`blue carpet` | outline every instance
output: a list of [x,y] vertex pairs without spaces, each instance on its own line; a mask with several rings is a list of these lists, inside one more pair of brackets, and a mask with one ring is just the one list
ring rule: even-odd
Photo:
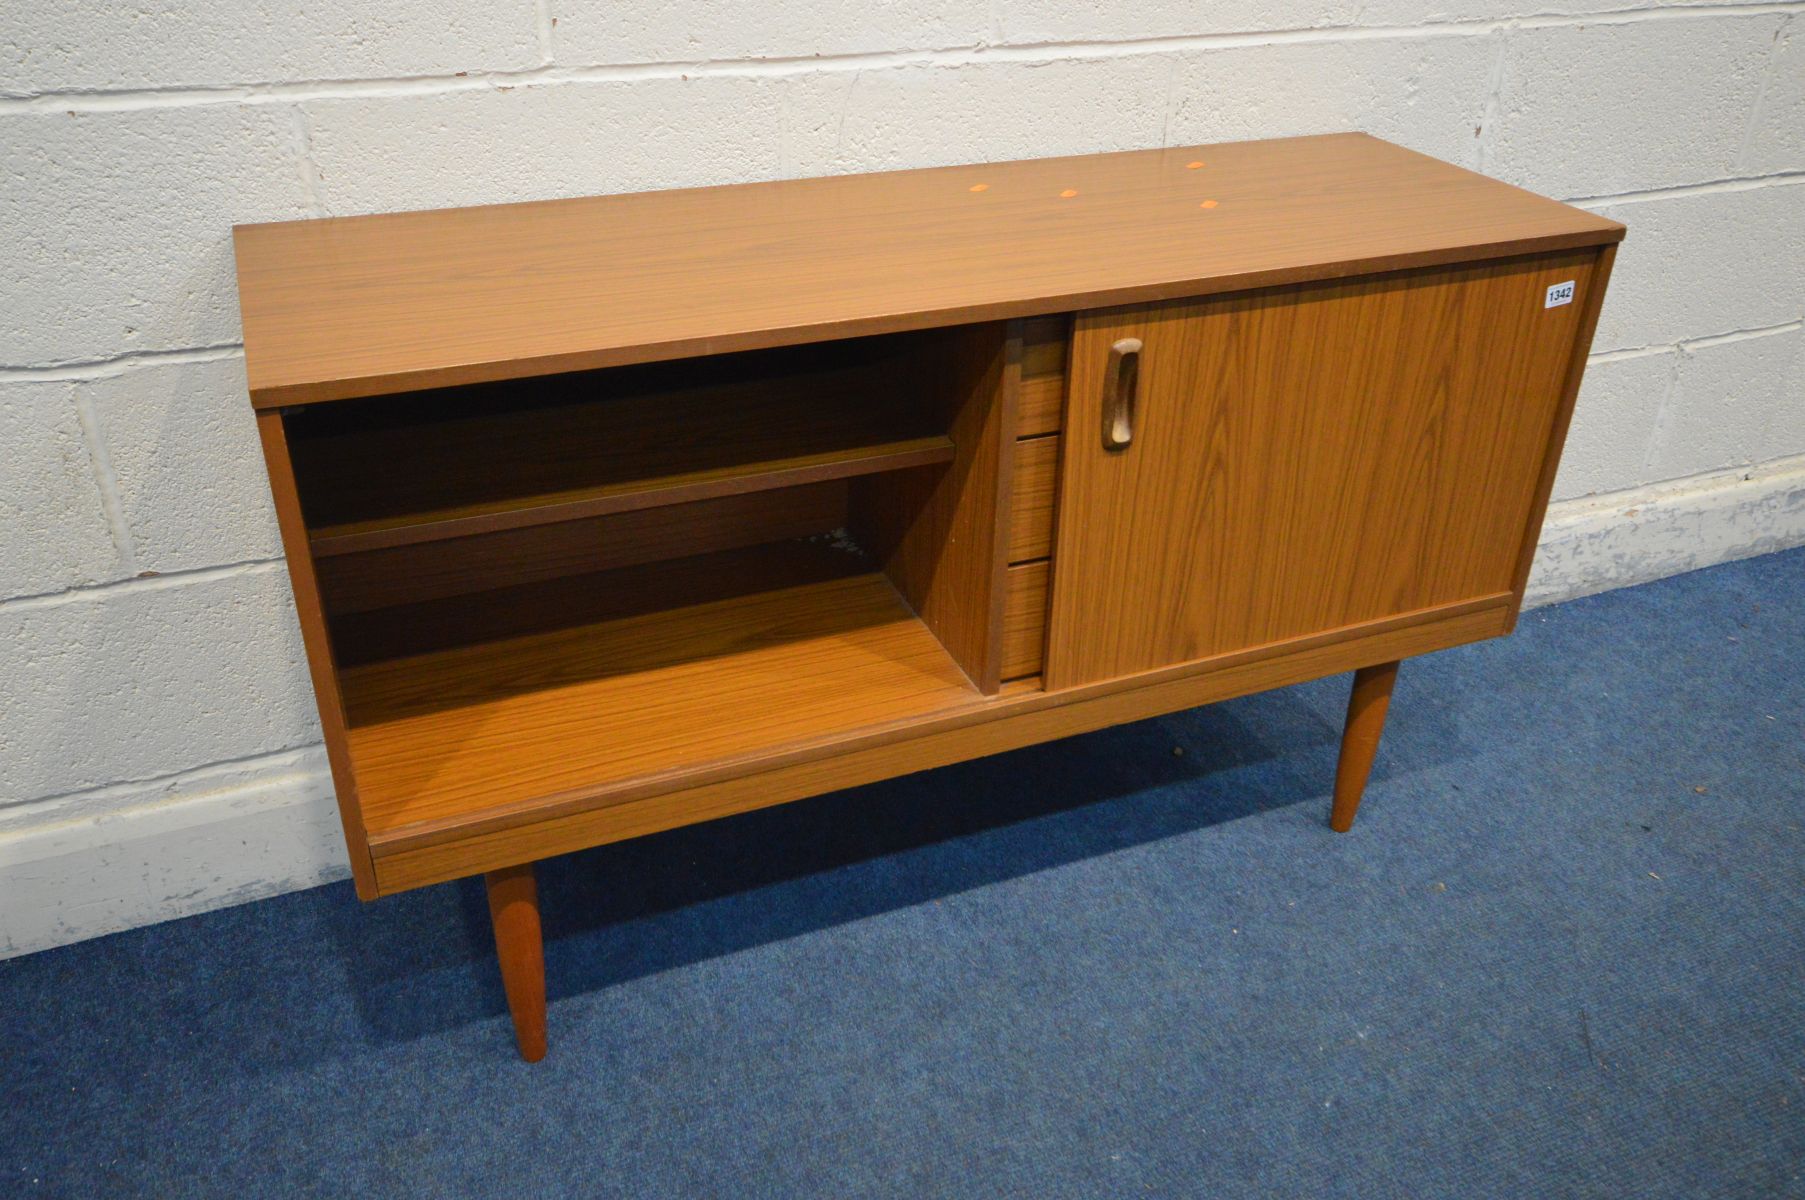
[[545,865],[552,1054],[536,1067],[515,1059],[478,884],[446,885],[363,906],[340,884],[0,963],[0,1193],[24,1196],[1236,1197],[1805,1197],[1805,554],[1796,550],[1527,614],[1515,637],[1406,663],[1369,795],[1351,836],[1325,828],[1345,676],[584,854]]

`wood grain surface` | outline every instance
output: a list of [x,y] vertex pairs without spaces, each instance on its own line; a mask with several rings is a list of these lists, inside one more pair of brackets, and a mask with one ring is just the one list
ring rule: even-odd
[[[249,374],[359,894],[369,897],[1497,635],[1511,625],[1621,225],[1369,138],[1354,134],[238,228],[235,232]],[[1104,451],[1100,404],[1109,346],[1140,338],[1135,432],[1126,450]],[[1574,304],[1543,308],[1545,285],[1572,278]]]
[[832,481],[625,512],[459,538],[411,543],[390,548],[324,557],[315,563],[321,594],[330,615],[348,614],[658,561],[810,536],[844,528],[848,520],[848,480]]
[[521,1057],[529,1063],[542,1060],[547,1050],[546,991],[542,926],[534,870],[529,862],[490,870],[485,875],[485,885],[500,970]]
[[877,567],[863,552],[830,535],[767,543],[515,584],[499,574],[488,589],[367,611],[328,615],[335,653],[341,669],[574,628],[785,588],[822,583],[873,572]]
[[562,853],[745,811],[1344,671],[1375,661],[1404,658],[1501,634],[1509,622],[1511,597],[1505,594],[1445,609],[1406,615],[1122,680],[1059,692],[1044,692],[1026,682],[1006,685],[1000,694],[968,710],[946,711],[850,735],[818,751],[773,752],[763,760],[683,777],[633,781],[603,797],[571,798],[522,810],[472,811],[451,822],[371,835],[378,883],[384,894],[460,877],[501,864]]
[[237,226],[234,237],[249,389],[259,408],[329,400],[1183,296],[1619,240],[1621,225],[1358,133],[446,210]]
[[919,401],[949,433],[957,451],[946,467],[868,475],[853,483],[848,524],[858,541],[880,562],[890,581],[982,693],[994,693],[999,685],[1006,534],[1013,463],[1014,408],[1019,368],[1019,340],[1002,321],[963,327],[935,341],[916,370],[920,379],[932,381]]
[[1344,833],[1351,829],[1380,743],[1388,707],[1400,664],[1394,660],[1361,667],[1356,672],[1351,689],[1337,766],[1330,820],[1332,830]]
[[1060,313],[1031,319],[1023,323],[1023,342],[1017,432],[1019,437],[1031,437],[1059,431],[1063,420],[1068,345],[1072,323],[1070,314]]
[[1022,337],[1022,378],[1064,377],[1067,359],[1067,347],[1072,323],[1070,314],[1058,313],[1026,320],[1023,324]]
[[1516,614],[1520,609],[1561,459],[1617,251],[1616,244],[1601,247],[1592,271],[1589,291],[1576,298],[1582,309],[1570,359],[1551,433],[1544,450],[1540,476],[1528,520],[1522,532],[1512,589],[1517,599],[1517,607],[1513,612],[1513,629]]
[[348,742],[339,670],[309,544],[291,459],[284,416],[276,411],[257,414],[258,430],[317,708],[356,891],[363,900],[375,897],[377,887]]
[[882,574],[866,575],[667,608],[620,619],[348,668],[342,674],[351,751],[366,829],[387,829],[689,769],[782,745],[805,745],[852,729],[979,702],[979,693]]
[[1031,379],[1024,378],[1021,384],[1017,434],[1024,438],[1056,432],[1062,427],[1065,397],[1065,380],[1062,374],[1057,376],[1042,376]]
[[[1572,279],[1587,298],[1596,250],[1081,314],[1074,334],[1045,674],[1048,688],[1063,688],[1510,589],[1576,341],[1584,303],[1544,307],[1547,286]],[[1127,450],[1106,451],[1099,435],[1109,348],[1124,337],[1142,340],[1135,436]]]
[[947,414],[955,407],[935,366],[969,335],[963,332],[842,342],[813,353],[771,352],[430,393],[384,402],[359,401],[306,411],[294,419],[292,450],[315,555],[340,554],[730,495],[953,460]]
[[1014,680],[1037,675],[1042,667],[1049,575],[1049,563],[1042,561],[1012,565],[1008,572],[1004,619],[1002,676],[1004,680]]
[[1017,441],[1015,475],[1013,484],[1008,560],[1013,563],[1046,557],[1051,549],[1060,437],[1055,435]]

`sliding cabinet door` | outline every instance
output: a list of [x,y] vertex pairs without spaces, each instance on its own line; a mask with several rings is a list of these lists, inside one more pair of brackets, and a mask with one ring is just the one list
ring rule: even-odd
[[1045,678],[1049,688],[1068,687],[1511,592],[1592,283],[1596,250],[1080,313],[1072,337]]

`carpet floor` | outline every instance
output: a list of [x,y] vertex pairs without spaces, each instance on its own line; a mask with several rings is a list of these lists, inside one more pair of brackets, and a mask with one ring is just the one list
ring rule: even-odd
[[846,1197],[1805,1197],[1805,552],[1793,550],[1526,614],[1515,637],[1406,662],[1366,802],[1351,836],[1325,827],[1347,677],[1343,676],[545,863],[551,1054],[535,1067],[516,1060],[478,882],[437,886],[365,906],[341,883],[0,962],[0,1194],[21,1196]]

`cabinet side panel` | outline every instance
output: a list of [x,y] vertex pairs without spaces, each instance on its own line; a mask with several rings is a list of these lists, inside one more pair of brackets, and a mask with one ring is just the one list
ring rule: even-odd
[[373,899],[378,893],[350,760],[342,702],[335,663],[289,453],[283,415],[278,411],[259,411],[257,421],[304,644],[356,889],[361,899]]
[[[1510,589],[1564,389],[1582,306],[1548,302],[1550,288],[1569,283],[1587,297],[1595,254],[1589,250],[1081,314],[1073,340],[1046,673],[1049,688],[1068,687]],[[1101,445],[1103,392],[1111,347],[1127,337],[1142,342],[1132,443],[1115,452]]]
[[1600,248],[1590,274],[1589,290],[1578,298],[1583,309],[1571,352],[1562,394],[1548,442],[1541,473],[1519,550],[1512,587],[1515,599],[1512,611],[1512,624],[1520,609],[1561,458],[1617,251],[1617,245],[1613,243]]

